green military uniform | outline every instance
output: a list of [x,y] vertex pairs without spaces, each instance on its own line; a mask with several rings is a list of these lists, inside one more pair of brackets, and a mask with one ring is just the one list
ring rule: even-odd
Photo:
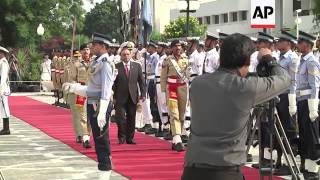
[[[86,98],[78,95],[76,95],[75,100],[76,98],[76,102],[75,106],[77,113],[78,113],[83,136],[85,135],[89,135],[91,130],[90,124],[88,123],[87,118],[86,108],[85,101],[86,103]],[[79,83],[83,85],[87,84],[88,76],[89,63],[86,63],[84,60],[80,59],[80,60],[75,62],[74,65],[74,67],[72,69],[72,74],[76,75],[75,76],[75,80]]]
[[[182,132],[185,113],[187,100],[188,91],[187,84],[184,80],[186,75],[186,73],[188,66],[188,60],[183,56],[179,59],[177,59],[171,55],[166,58],[163,62],[162,67],[160,85],[161,83],[161,91],[166,93],[168,110],[170,118],[171,130],[173,136],[177,135],[181,135]],[[180,68],[176,68],[174,62],[176,62],[176,64]],[[180,71],[178,74],[177,70]]]
[[56,73],[56,69],[58,58],[57,56],[54,56],[51,64],[51,78],[53,83],[54,89],[55,91],[57,88],[57,84]]
[[[70,107],[70,108],[72,115],[72,119],[74,131],[77,138],[77,141],[82,138],[82,130],[80,122],[80,117],[78,112],[77,114],[77,109],[75,104],[76,102],[76,96],[74,93],[70,93],[70,91],[67,96],[67,101]],[[67,76],[66,76],[68,84],[69,83],[75,83],[77,82],[76,78],[76,74],[74,72],[74,68],[75,68],[74,64],[78,61],[79,61],[78,57],[73,57],[69,64],[66,72]]]

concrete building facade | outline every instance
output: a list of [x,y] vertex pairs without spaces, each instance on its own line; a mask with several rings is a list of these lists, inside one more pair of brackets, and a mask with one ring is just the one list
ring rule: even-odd
[[[215,32],[220,31],[228,34],[237,32],[248,35],[253,36],[259,31],[262,31],[262,29],[255,29],[251,28],[250,24],[251,18],[250,6],[251,0],[213,0],[209,2],[201,3],[199,9],[197,9],[196,13],[192,13],[191,16],[197,17],[201,24],[207,24],[208,28],[208,31],[215,33]],[[309,32],[316,34],[320,31],[319,28],[315,27],[315,23],[313,21],[312,7],[314,7],[313,0],[276,0],[276,28],[269,31],[276,36],[280,29],[284,28],[289,30],[295,33],[296,25],[295,21],[296,17],[296,9],[302,9],[302,12],[298,14],[301,19],[301,24],[299,25],[299,29],[304,31]],[[173,20],[180,16],[185,16],[185,14],[181,14],[178,9],[172,9],[170,12],[170,20]]]

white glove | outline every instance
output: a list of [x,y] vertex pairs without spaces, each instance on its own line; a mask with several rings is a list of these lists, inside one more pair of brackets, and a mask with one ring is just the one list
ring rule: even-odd
[[292,116],[296,114],[297,110],[296,99],[296,94],[288,94],[289,106],[288,105],[289,110],[289,114]]
[[100,105],[99,112],[97,117],[97,121],[98,125],[100,128],[101,131],[103,128],[106,124],[106,115],[108,107],[110,100],[105,100],[101,99],[100,101]]
[[70,87],[70,83],[66,82],[67,83],[63,83],[62,88],[64,91],[69,92]]
[[87,97],[87,92],[86,94],[87,90],[87,86],[83,85],[82,85],[79,83],[73,83],[75,84],[70,84],[69,92],[71,93],[75,93],[77,95],[84,96],[82,97]]
[[317,117],[318,119],[318,109],[319,99],[308,99],[309,115],[310,118],[313,123],[316,119]]

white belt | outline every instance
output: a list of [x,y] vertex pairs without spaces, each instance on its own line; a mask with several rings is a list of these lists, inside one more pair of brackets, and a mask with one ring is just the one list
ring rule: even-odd
[[64,72],[64,70],[60,70],[60,73],[63,74]]
[[300,90],[299,92],[299,89],[296,93],[296,96],[299,97],[303,96],[310,95],[312,94],[312,90],[311,89],[308,89],[304,90]]
[[150,75],[146,77],[148,78],[146,79],[155,79],[155,75]]
[[176,84],[180,83],[179,84],[185,83],[185,82],[179,79],[175,79],[169,78],[167,80],[168,83],[172,83]]
[[55,72],[57,70],[55,69],[51,69],[51,72]]
[[59,70],[55,70],[56,74],[57,73],[61,72]]

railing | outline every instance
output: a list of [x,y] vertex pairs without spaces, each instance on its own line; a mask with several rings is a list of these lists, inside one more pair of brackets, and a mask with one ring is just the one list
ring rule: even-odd
[[9,81],[11,92],[41,92],[42,88],[43,90],[42,86],[41,81]]

